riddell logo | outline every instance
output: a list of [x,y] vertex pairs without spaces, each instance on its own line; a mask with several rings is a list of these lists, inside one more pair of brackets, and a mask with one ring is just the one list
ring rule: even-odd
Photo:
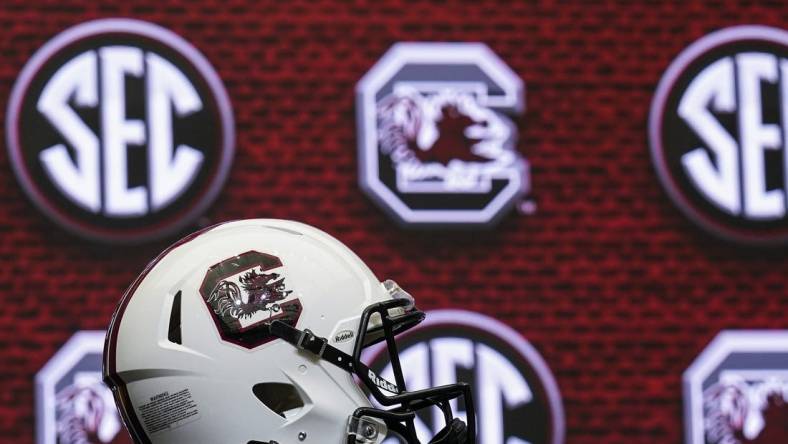
[[682,211],[695,222],[718,236],[743,243],[762,244],[776,241],[788,243],[788,113],[788,31],[760,26],[741,26],[722,30],[709,35],[692,44],[673,62],[660,82],[651,107],[649,137],[655,167],[667,192]]
[[337,343],[343,343],[349,341],[354,338],[354,333],[350,330],[343,330],[336,334],[334,338],[334,342]]
[[684,376],[685,426],[687,444],[783,444],[788,442],[788,331],[728,331],[719,334],[687,371]]
[[[517,333],[507,326],[493,319],[471,312],[452,310],[428,311],[425,322],[397,338],[398,348],[407,390],[411,391],[460,382],[468,382],[474,389],[473,397],[477,418],[479,444],[562,444],[564,440],[564,416],[560,394],[553,376],[538,352]],[[428,442],[444,425],[440,411],[420,411],[415,423],[420,442]],[[393,380],[393,373],[384,347],[376,346],[366,351],[364,356],[382,379]],[[458,418],[465,420],[465,407],[453,400],[452,410]],[[385,444],[397,444],[396,438],[390,438]]]
[[523,81],[485,45],[476,43],[400,43],[393,46],[357,85],[357,118],[360,184],[363,190],[383,209],[403,225],[424,227],[440,225],[484,226],[496,223],[529,189],[528,165],[517,151],[517,128],[510,117],[522,113],[525,107]]
[[226,92],[213,68],[195,48],[172,32],[150,23],[124,19],[104,19],[85,23],[64,31],[41,48],[26,65],[15,84],[7,112],[7,143],[14,169],[25,190],[39,208],[67,229],[85,237],[110,242],[127,242],[162,237],[183,227],[201,214],[215,197],[224,181],[232,159],[234,147],[233,119]]
[[396,385],[385,380],[379,377],[372,370],[368,370],[368,377],[374,382],[376,386],[391,393],[396,394],[400,392]]

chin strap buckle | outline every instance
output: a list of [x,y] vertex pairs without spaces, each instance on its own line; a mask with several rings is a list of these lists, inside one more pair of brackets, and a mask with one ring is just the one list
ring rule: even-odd
[[[306,350],[313,353],[322,359],[328,344],[328,339],[317,336],[309,329],[304,329],[300,334],[295,347],[301,350]],[[319,349],[315,343],[316,342],[320,344]]]

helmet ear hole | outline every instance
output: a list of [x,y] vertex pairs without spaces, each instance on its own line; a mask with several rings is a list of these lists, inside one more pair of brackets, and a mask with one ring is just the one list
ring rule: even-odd
[[303,407],[305,405],[296,387],[290,384],[282,383],[260,383],[253,386],[252,390],[254,394],[267,408],[281,416],[282,418],[286,418],[286,413]]
[[169,321],[168,336],[169,341],[176,344],[182,344],[181,319],[181,291],[179,290],[173,299]]

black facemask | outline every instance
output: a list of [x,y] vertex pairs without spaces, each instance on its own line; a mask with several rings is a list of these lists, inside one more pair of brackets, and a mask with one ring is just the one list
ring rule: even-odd
[[[356,376],[378,403],[388,409],[365,407],[357,409],[349,418],[347,444],[375,443],[379,433],[376,421],[385,423],[389,431],[399,435],[409,444],[421,444],[416,435],[414,420],[419,410],[436,406],[441,410],[447,425],[428,442],[432,444],[476,444],[475,416],[471,388],[467,383],[460,383],[414,391],[407,391],[395,340],[396,335],[420,323],[425,317],[424,313],[415,308],[413,299],[389,280],[384,284],[395,299],[370,305],[363,311],[352,357],[329,344],[327,339],[318,337],[308,330],[300,330],[280,321],[274,321],[270,326],[270,333],[301,349],[308,351]],[[395,381],[388,381],[379,376],[361,361],[361,353],[365,348],[382,341],[386,342]],[[452,411],[450,401],[463,398],[467,420],[467,425],[455,417]]]

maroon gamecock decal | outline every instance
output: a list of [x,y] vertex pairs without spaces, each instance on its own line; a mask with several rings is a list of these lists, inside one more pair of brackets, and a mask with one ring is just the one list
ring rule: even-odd
[[298,299],[293,297],[293,291],[288,289],[283,271],[283,264],[278,257],[255,251],[249,251],[238,256],[232,257],[210,267],[200,288],[200,293],[207,305],[223,339],[229,342],[248,348],[253,348],[273,340],[268,327],[272,321],[279,320],[295,326],[301,313],[301,305]]

